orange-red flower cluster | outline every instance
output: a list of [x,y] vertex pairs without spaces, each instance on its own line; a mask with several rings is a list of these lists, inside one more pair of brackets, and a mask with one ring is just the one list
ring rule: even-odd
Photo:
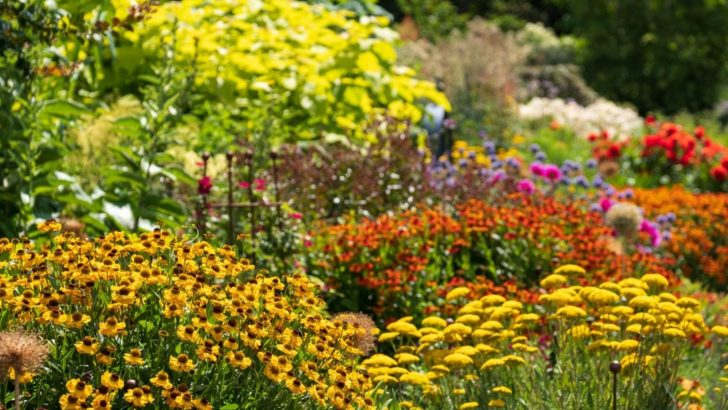
[[724,289],[728,281],[728,223],[728,194],[718,193],[692,194],[681,187],[672,187],[649,190],[643,189],[635,190],[635,200],[645,211],[647,215],[657,215],[672,212],[677,215],[672,230],[672,238],[665,246],[674,256],[678,267],[684,274],[693,279],[699,279]]
[[[321,256],[309,267],[321,277],[327,277],[330,288],[354,305],[346,305],[347,309],[371,309],[381,317],[389,317],[412,310],[413,305],[431,303],[451,286],[469,286],[483,293],[514,294],[518,286],[527,289],[559,264],[570,263],[581,265],[597,280],[618,280],[624,277],[652,272],[662,274],[675,284],[678,280],[668,271],[669,261],[650,253],[623,253],[614,243],[610,228],[605,226],[601,215],[587,211],[587,204],[577,201],[566,203],[548,197],[512,194],[494,204],[473,199],[456,206],[454,210],[433,209],[382,216],[376,219],[325,228],[319,236]],[[436,290],[437,285],[446,284],[445,290]],[[523,294],[520,298],[529,299],[531,295]]]

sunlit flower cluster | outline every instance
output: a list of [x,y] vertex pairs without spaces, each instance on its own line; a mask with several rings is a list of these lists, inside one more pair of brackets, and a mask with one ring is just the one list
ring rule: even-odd
[[367,376],[355,369],[358,358],[372,348],[373,324],[367,318],[352,314],[329,318],[322,300],[316,295],[316,287],[301,272],[279,278],[261,273],[229,247],[216,248],[205,242],[180,241],[167,232],[156,231],[135,236],[113,232],[94,240],[83,240],[67,234],[57,235],[43,244],[0,239],[0,312],[11,321],[8,325],[32,329],[54,344],[48,372],[33,368],[33,374],[23,375],[23,383],[32,383],[28,402],[40,405],[55,400],[62,409],[93,408],[160,406],[166,408],[205,409],[267,398],[280,402],[295,400],[300,407],[370,408],[372,402],[364,395],[372,386]]
[[[527,408],[529,403],[543,405],[557,393],[539,391],[552,389],[538,377],[548,377],[569,380],[575,390],[589,388],[583,372],[608,372],[609,363],[615,360],[619,362],[620,381],[629,395],[648,397],[667,383],[676,390],[674,362],[691,346],[691,336],[711,333],[700,312],[700,303],[693,298],[676,296],[668,291],[669,281],[660,274],[646,274],[641,277],[606,282],[596,285],[572,285],[587,273],[578,265],[563,265],[539,282],[545,291],[536,302],[528,303],[498,295],[476,295],[467,287],[454,288],[447,293],[444,302],[457,308],[452,315],[433,315],[416,322],[411,315],[390,323],[379,337],[382,351],[393,352],[376,354],[362,363],[375,382],[382,383],[379,394],[398,401],[405,407],[437,405],[441,408],[489,408],[494,407]],[[593,403],[610,404],[608,391],[591,391]],[[714,328],[713,332],[719,335],[722,328]]]

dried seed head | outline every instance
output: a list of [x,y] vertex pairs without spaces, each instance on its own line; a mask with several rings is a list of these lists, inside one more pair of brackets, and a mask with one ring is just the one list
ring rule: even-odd
[[376,325],[369,316],[359,313],[346,312],[335,315],[332,319],[332,323],[345,323],[354,327],[356,331],[352,337],[352,344],[361,351],[364,356],[368,355],[375,346],[375,339],[374,330],[376,329]]
[[606,212],[606,224],[617,232],[618,235],[623,236],[630,236],[636,233],[640,226],[643,220],[641,209],[636,205],[629,203],[616,203]]
[[38,370],[46,360],[49,354],[49,348],[37,335],[23,331],[2,331],[0,334],[0,369],[5,375],[10,368],[14,368],[16,372],[33,372]]

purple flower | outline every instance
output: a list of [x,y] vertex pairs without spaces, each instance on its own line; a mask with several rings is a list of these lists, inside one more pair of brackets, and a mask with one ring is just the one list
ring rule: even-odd
[[488,155],[495,155],[496,153],[496,148],[495,143],[494,143],[491,141],[487,141],[485,142],[484,142],[483,146],[485,150]]
[[588,188],[589,186],[589,182],[585,176],[583,175],[579,175],[574,179],[574,183],[578,186],[585,188]]
[[450,118],[443,120],[443,126],[445,129],[452,130],[456,128],[457,124],[455,120]]
[[506,160],[507,165],[513,168],[518,168],[520,164],[519,160],[516,158],[512,157],[508,157]]
[[545,161],[546,159],[546,154],[543,152],[541,151],[535,154],[535,159],[539,161]]
[[595,188],[602,188],[604,185],[604,181],[601,175],[596,175],[593,180],[593,183],[592,183]]
[[596,168],[597,164],[597,161],[594,159],[589,159],[586,163],[587,168],[591,169]]
[[529,150],[534,154],[540,151],[541,151],[541,149],[539,145],[535,143],[533,143],[529,146]]
[[531,194],[535,191],[535,185],[531,180],[527,179],[521,179],[517,184],[516,188],[520,192]]

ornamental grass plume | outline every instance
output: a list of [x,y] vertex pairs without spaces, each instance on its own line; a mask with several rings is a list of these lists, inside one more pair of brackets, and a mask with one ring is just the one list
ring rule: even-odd
[[639,229],[643,219],[641,209],[637,206],[630,203],[622,202],[614,205],[606,212],[606,224],[610,227],[614,229],[619,236],[628,237],[634,235]]
[[334,323],[345,323],[352,327],[357,331],[351,337],[351,342],[353,346],[360,350],[362,356],[367,356],[375,347],[375,333],[378,331],[376,325],[370,317],[361,313],[345,312],[333,316],[332,321]]
[[32,373],[38,370],[46,360],[49,354],[48,346],[35,334],[23,331],[2,331],[0,334],[0,374],[4,378],[12,368],[14,374],[15,388],[15,409],[20,410],[20,381],[24,373]]

